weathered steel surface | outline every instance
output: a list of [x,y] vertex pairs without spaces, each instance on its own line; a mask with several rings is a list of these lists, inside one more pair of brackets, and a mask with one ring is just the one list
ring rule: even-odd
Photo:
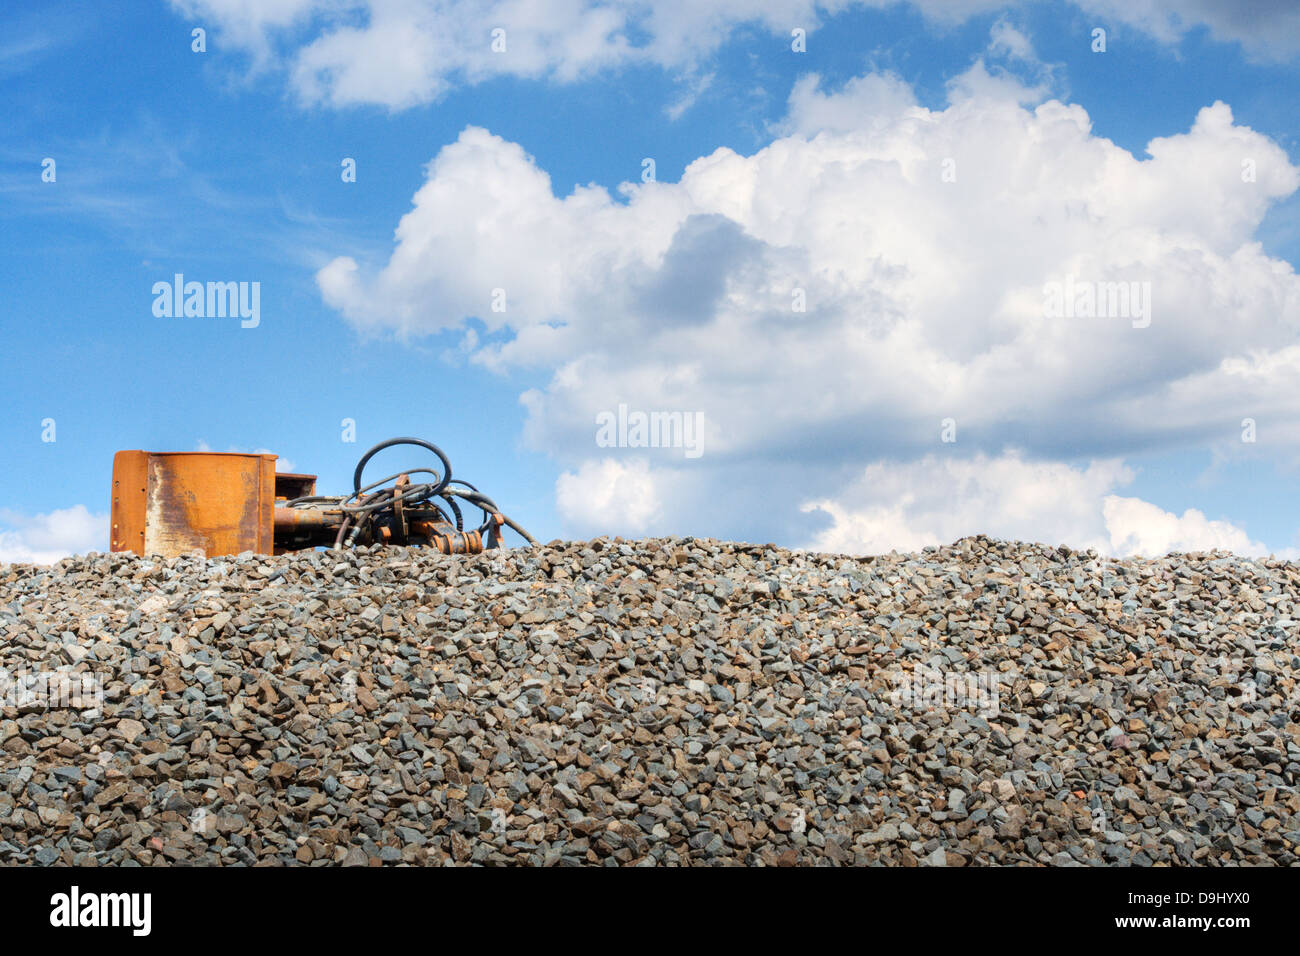
[[289,534],[301,532],[313,532],[329,529],[337,529],[343,518],[341,510],[337,509],[328,510],[324,509],[293,508],[278,506],[274,509],[274,527],[276,531]]
[[120,451],[114,456],[113,473],[113,485],[110,515],[110,550],[114,552],[129,551],[144,553],[145,535],[145,505],[147,493],[147,465],[148,453],[143,451]]
[[112,549],[118,551],[127,550],[173,556],[197,549],[212,557],[247,551],[272,554],[274,540],[275,456],[270,454],[121,452],[115,457]]

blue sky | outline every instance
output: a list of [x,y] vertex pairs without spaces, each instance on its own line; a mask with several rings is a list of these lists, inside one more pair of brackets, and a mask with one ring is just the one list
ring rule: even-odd
[[[813,73],[821,96],[837,96],[863,76],[884,76],[912,93],[914,108],[951,119],[951,136],[979,137],[979,124],[957,125],[954,88],[978,63],[1020,87],[1024,117],[1048,99],[1080,106],[1091,120],[1090,143],[1106,139],[1141,162],[1152,138],[1187,136],[1202,109],[1225,102],[1232,123],[1278,148],[1264,214],[1190,203],[1209,222],[1248,222],[1196,237],[1225,258],[1245,240],[1285,271],[1300,258],[1296,200],[1298,53],[1277,39],[1278,24],[1241,25],[1201,2],[1174,23],[1160,4],[965,3],[961,19],[933,4],[847,4],[839,11],[803,4],[682,27],[637,5],[602,38],[623,37],[640,53],[617,54],[549,35],[531,63],[505,67],[475,52],[394,78],[364,36],[383,19],[358,1],[337,20],[303,0],[267,5],[284,15],[249,22],[238,3],[134,3],[123,13],[96,3],[51,3],[0,12],[0,271],[5,409],[0,431],[8,465],[0,475],[0,558],[33,560],[104,545],[111,456],[115,450],[270,449],[339,490],[365,447],[395,434],[426,436],[448,451],[458,476],[477,482],[541,538],[602,533],[697,533],[853,550],[912,545],[966,532],[1178,547],[1295,548],[1300,515],[1293,492],[1300,417],[1286,388],[1297,324],[1294,276],[1228,262],[1219,274],[1263,297],[1210,320],[1241,326],[1241,336],[1172,369],[1153,350],[1150,391],[1134,395],[1157,419],[1109,424],[1114,406],[1025,391],[1026,406],[1065,401],[1058,428],[1027,432],[1016,410],[958,403],[955,418],[979,424],[950,447],[884,437],[936,418],[928,407],[836,405],[842,383],[800,421],[784,421],[781,383],[764,392],[693,384],[675,405],[664,384],[683,360],[671,348],[659,355],[662,317],[640,315],[621,345],[596,332],[602,295],[618,310],[621,272],[592,273],[608,260],[656,270],[688,215],[722,216],[741,250],[702,354],[706,369],[756,348],[739,284],[793,256],[820,275],[815,243],[784,243],[771,221],[760,226],[683,184],[686,167],[722,148],[749,160],[836,137],[867,155],[908,148],[902,106],[842,98],[851,121],[869,129],[877,113],[897,124],[886,147],[850,130],[803,127],[792,93]],[[506,289],[524,287],[524,317],[501,323],[449,291],[464,272],[453,235],[484,233],[474,201],[430,199],[429,221],[457,218],[399,270],[393,233],[430,177],[430,164],[471,126],[489,131],[478,162],[518,146],[561,201],[580,186],[604,187],[611,217],[665,231],[657,249],[583,245],[583,274],[562,257],[536,277],[501,271]],[[701,409],[717,430],[700,464],[653,450],[597,448],[583,422],[626,399],[634,408]],[[151,287],[179,272],[189,279],[260,282],[261,324],[245,330],[236,319],[156,318]],[[1175,400],[1223,359],[1267,354],[1274,362],[1214,420],[1198,400]],[[1121,461],[1129,476],[1083,483],[1097,506],[1072,524],[1021,504],[1102,459]],[[871,311],[868,279],[842,287],[837,314],[808,327],[792,351],[833,361],[854,308]],[[864,468],[894,469],[872,487],[904,489],[935,469],[934,454],[985,464],[903,509],[862,485]],[[495,363],[480,352],[567,321],[566,303],[592,309],[565,344]],[[490,4],[460,3],[452,42],[477,50],[502,14]],[[654,157],[665,205],[695,203],[671,223],[619,185],[641,182],[643,157]],[[556,376],[589,361],[615,383],[581,397]],[[1149,506],[1137,532],[1101,515],[1107,495]],[[1026,488],[1008,498],[986,463],[1011,454]],[[332,288],[321,274],[342,256],[359,263],[360,283]],[[1253,408],[1262,408],[1257,445],[1229,441]],[[329,37],[334,74],[301,71]],[[1161,205],[1158,233],[1198,229]],[[968,109],[1004,109],[1006,94],[974,92]],[[549,275],[567,291],[553,299],[526,291]],[[787,24],[807,25],[807,52],[793,53]],[[544,230],[550,197],[511,196],[523,213],[536,200]],[[772,219],[799,233],[803,212],[797,204]],[[1071,255],[1103,254],[1097,237],[1081,236]],[[890,287],[881,292],[910,320],[908,295]],[[797,392],[827,378],[811,358]],[[771,433],[747,418],[770,399]],[[340,181],[342,158],[357,160],[357,182]],[[1105,54],[1089,49],[1094,27],[1108,30]],[[479,238],[488,250],[510,242],[510,230]],[[356,444],[340,441],[342,419],[357,421]],[[191,51],[193,28],[206,29],[207,52]],[[56,182],[41,181],[44,158],[56,160]],[[508,37],[521,46],[530,27],[510,25]],[[43,420],[55,420],[57,440],[42,442]],[[1173,341],[1203,334],[1192,319]],[[579,237],[598,227],[572,213]],[[384,311],[413,315],[399,331]],[[987,347],[973,339],[955,365]],[[1188,147],[1220,156],[1211,138]],[[1030,44],[1023,56],[995,37]],[[951,239],[972,249],[979,231]],[[959,320],[977,329],[983,312]]]

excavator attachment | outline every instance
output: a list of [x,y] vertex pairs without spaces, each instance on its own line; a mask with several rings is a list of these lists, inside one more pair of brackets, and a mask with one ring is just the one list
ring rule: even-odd
[[[439,447],[420,439],[394,438],[375,446],[358,462],[351,494],[332,496],[316,495],[316,475],[276,473],[274,454],[120,451],[114,457],[110,519],[110,550],[174,556],[198,549],[209,557],[246,552],[276,554],[308,548],[387,544],[429,546],[448,554],[474,553],[502,546],[504,529],[509,526],[533,545],[536,541],[471,484],[451,477],[450,463]],[[362,487],[364,467],[377,452],[396,445],[415,445],[435,454],[438,467],[409,469]],[[466,503],[481,512],[480,524],[467,528],[462,507]],[[412,481],[412,475],[429,476],[430,480]]]

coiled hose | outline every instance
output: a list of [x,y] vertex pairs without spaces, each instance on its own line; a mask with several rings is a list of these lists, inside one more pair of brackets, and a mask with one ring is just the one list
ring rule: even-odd
[[[341,496],[306,496],[287,501],[287,507],[334,507],[343,512],[344,518],[335,539],[334,547],[353,546],[365,526],[401,507],[430,505],[459,532],[465,531],[463,515],[456,498],[480,508],[484,522],[473,530],[480,535],[487,533],[493,524],[496,515],[500,515],[503,522],[532,545],[538,542],[524,528],[501,512],[496,503],[468,482],[451,478],[451,464],[445,453],[431,442],[411,437],[399,437],[386,440],[370,448],[359,460],[353,475],[354,490],[349,494]],[[383,450],[398,445],[411,445],[427,449],[437,457],[442,467],[440,472],[430,468],[406,469],[364,486],[361,482],[365,467],[374,455]],[[406,483],[398,481],[403,475],[432,475],[432,482]],[[444,503],[451,512],[450,516],[434,503],[435,498]]]

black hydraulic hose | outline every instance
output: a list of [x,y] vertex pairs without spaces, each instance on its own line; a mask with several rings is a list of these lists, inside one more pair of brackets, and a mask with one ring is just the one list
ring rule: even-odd
[[[285,501],[287,507],[334,508],[343,514],[334,542],[334,548],[352,547],[360,537],[369,540],[378,527],[385,527],[394,508],[399,504],[405,507],[429,505],[443,521],[448,518],[431,499],[440,498],[450,507],[457,532],[464,532],[464,517],[457,498],[478,507],[483,513],[483,523],[473,531],[481,535],[487,534],[499,515],[502,522],[534,546],[538,542],[518,524],[502,513],[494,501],[469,482],[451,478],[451,462],[439,447],[422,439],[400,437],[381,442],[367,451],[358,462],[353,477],[354,489],[350,494],[338,496],[309,495]],[[408,469],[362,486],[362,475],[369,460],[380,451],[397,445],[411,445],[429,450],[438,458],[443,471],[427,468]],[[381,487],[400,478],[415,474],[429,474],[435,479],[430,482],[395,484],[390,487]],[[493,532],[494,539],[500,541],[500,533]]]
[[406,437],[400,437],[387,440],[376,445],[366,452],[357,464],[354,474],[354,492],[360,492],[362,488],[361,480],[364,469],[369,460],[380,451],[393,446],[407,444],[425,448],[435,454],[442,463],[444,471],[432,494],[436,495],[443,491],[451,480],[451,466],[449,460],[443,451],[432,443],[421,439]]
[[460,532],[464,530],[463,517],[462,513],[454,498],[446,494],[440,496],[449,506],[454,516],[454,524],[457,531]]

